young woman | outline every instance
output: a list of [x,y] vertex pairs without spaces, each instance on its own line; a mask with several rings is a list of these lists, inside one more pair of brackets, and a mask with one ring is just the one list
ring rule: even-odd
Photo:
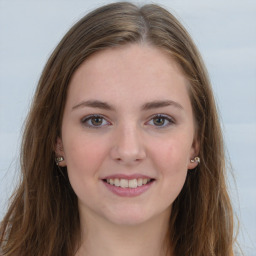
[[0,243],[2,255],[71,256],[125,255],[172,256],[233,255],[233,215],[225,181],[225,164],[221,131],[211,88],[204,65],[196,48],[187,32],[172,14],[157,5],[146,5],[140,8],[130,3],[114,3],[100,8],[90,13],[73,26],[58,45],[48,61],[41,77],[27,121],[23,139],[21,155],[22,182],[13,196],[12,202],[1,224]]

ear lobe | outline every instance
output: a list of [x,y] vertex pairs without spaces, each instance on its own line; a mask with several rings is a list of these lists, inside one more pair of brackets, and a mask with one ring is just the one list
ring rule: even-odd
[[65,167],[66,165],[65,158],[65,154],[63,146],[62,139],[59,137],[58,137],[56,142],[55,149],[56,159],[59,158],[57,159],[61,159],[62,156],[63,160],[59,161],[58,160],[58,165],[62,167]]
[[187,169],[188,167],[188,169],[192,169],[196,168],[199,164],[200,162],[200,158],[199,161],[195,159],[199,158],[197,157],[190,159],[188,165]]
[[199,139],[195,139],[193,142],[191,149],[190,157],[187,168],[189,169],[193,169],[196,168],[200,161],[200,158],[198,163],[197,159],[196,161],[195,159],[198,157],[200,148],[200,144],[198,140]]

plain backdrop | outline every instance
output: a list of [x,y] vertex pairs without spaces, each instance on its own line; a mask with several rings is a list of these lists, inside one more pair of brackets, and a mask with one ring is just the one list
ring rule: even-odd
[[[256,115],[256,0],[168,0],[153,1],[173,12],[189,31],[202,54],[209,72],[220,113],[227,153],[230,158],[236,183],[232,179],[230,174],[230,191],[235,211],[240,221],[239,242],[246,255],[251,256],[256,255]],[[29,1],[21,0],[0,0],[0,220],[4,215],[9,197],[19,177],[19,149],[23,124],[30,105],[33,94],[44,65],[51,52],[68,29],[82,16],[97,7],[110,2],[98,0],[91,1],[81,0],[33,0]],[[134,1],[140,4],[151,3],[148,1]]]

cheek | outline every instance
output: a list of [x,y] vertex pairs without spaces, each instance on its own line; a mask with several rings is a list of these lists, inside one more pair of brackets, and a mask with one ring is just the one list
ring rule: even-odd
[[166,181],[170,184],[175,185],[171,187],[173,187],[184,182],[187,172],[187,160],[188,150],[184,149],[185,148],[180,148],[177,146],[172,145],[168,145],[160,152],[159,153],[159,159],[158,164],[160,169],[160,173]]
[[69,138],[65,141],[66,143],[66,148],[64,144],[65,151],[66,161],[70,182],[74,182],[76,184],[83,184],[88,182],[86,181],[96,181],[98,178],[98,171],[103,160],[105,156],[106,150],[103,146],[99,146],[99,144],[90,138],[83,136],[79,136],[73,136]]
[[101,145],[101,146],[93,140],[86,136],[82,136],[80,133],[78,137],[74,135],[67,137],[64,146],[65,154],[66,158],[67,170],[70,183],[74,191],[78,197],[82,201],[86,201],[86,198],[91,198],[95,192],[95,187],[98,182],[99,174],[99,170],[103,160],[105,156],[106,149]]
[[161,181],[161,197],[166,199],[168,204],[172,204],[179,194],[183,186],[186,179],[187,173],[187,163],[190,151],[190,147],[188,143],[182,143],[182,141],[177,140],[173,140],[169,139],[171,140],[166,141],[160,145],[154,148],[154,152],[151,153],[154,155],[154,162],[156,170],[158,170],[159,178],[160,183]]
[[155,145],[155,147],[150,147],[154,150],[152,154],[153,155],[154,155],[155,162],[162,166],[163,171],[172,174],[173,172],[174,176],[176,172],[184,171],[185,170],[186,172],[187,168],[188,160],[190,155],[191,145],[190,140],[189,140],[184,137],[179,137],[174,139],[170,138],[159,144]]

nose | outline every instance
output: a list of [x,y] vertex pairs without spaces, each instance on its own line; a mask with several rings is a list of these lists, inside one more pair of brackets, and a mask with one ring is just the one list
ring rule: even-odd
[[114,135],[113,142],[113,146],[111,149],[111,158],[115,161],[121,164],[126,165],[133,165],[139,163],[144,159],[146,158],[146,153],[143,139],[141,133],[139,129],[136,125],[132,126],[131,125],[129,126],[121,127],[116,130]]

